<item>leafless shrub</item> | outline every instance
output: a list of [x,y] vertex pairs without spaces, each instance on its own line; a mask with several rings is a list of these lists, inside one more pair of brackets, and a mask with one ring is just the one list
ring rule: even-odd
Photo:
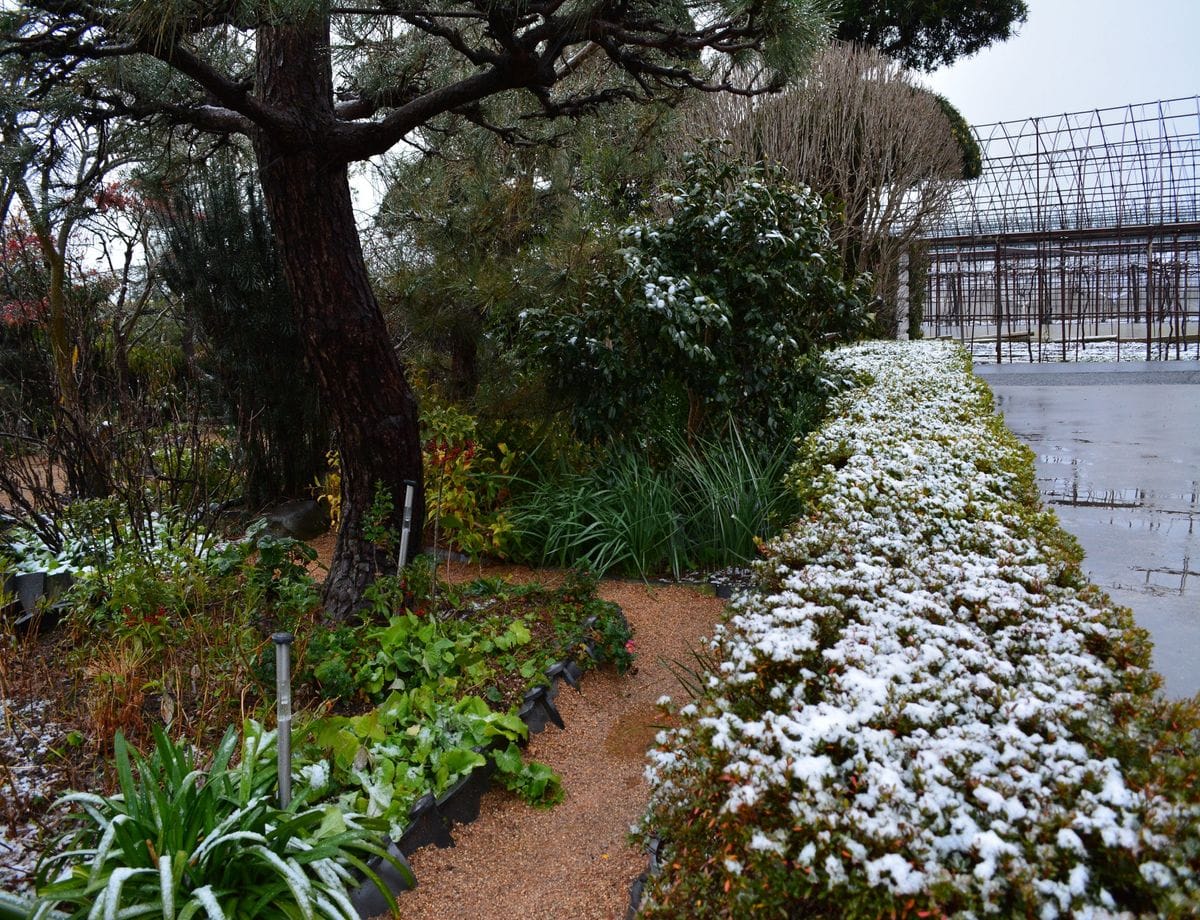
[[778,162],[797,180],[808,184],[831,203],[835,213],[834,239],[850,270],[874,274],[876,293],[885,297],[895,290],[895,268],[900,254],[922,235],[947,204],[955,182],[962,178],[962,153],[936,96],[917,85],[909,71],[874,50],[836,43],[818,57],[806,78],[773,97],[712,96],[696,100],[685,112],[683,142],[691,146],[701,138],[726,138],[733,154],[751,161],[762,159]]
[[[224,446],[222,435],[205,415],[200,400],[192,395],[173,394],[168,400],[128,402],[123,413],[92,412],[85,417],[56,405],[51,410],[51,424],[39,429],[20,415],[19,407],[0,404],[0,415],[12,430],[0,429],[0,514],[15,519],[33,531],[52,552],[62,549],[73,519],[69,508],[81,499],[103,499],[105,525],[115,543],[132,542],[147,551],[157,542],[152,522],[159,511],[173,512],[178,535],[210,532],[218,513],[235,492],[234,465]],[[90,488],[79,489],[78,469],[93,470],[87,481]]]

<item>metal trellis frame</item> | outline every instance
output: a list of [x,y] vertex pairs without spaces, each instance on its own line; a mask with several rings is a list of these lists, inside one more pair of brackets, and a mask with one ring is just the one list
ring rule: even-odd
[[928,273],[925,281],[922,330],[926,336],[958,338],[971,345],[978,356],[1004,360],[1071,360],[1115,347],[1118,358],[1200,358],[1200,96],[1182,98],[973,127],[985,158],[981,178],[963,183],[939,226],[924,242]]

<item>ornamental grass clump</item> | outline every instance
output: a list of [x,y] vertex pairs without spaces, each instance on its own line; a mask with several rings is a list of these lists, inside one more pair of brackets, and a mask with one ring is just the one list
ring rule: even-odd
[[112,796],[77,793],[64,797],[58,804],[75,806],[71,828],[38,865],[38,906],[31,920],[49,920],[58,911],[79,919],[155,916],[169,920],[259,918],[358,920],[348,893],[359,884],[353,870],[378,885],[394,908],[392,895],[365,861],[375,856],[391,861],[398,871],[408,871],[378,846],[385,824],[329,806],[309,808],[301,794],[285,810],[276,807],[275,735],[248,721],[236,766],[230,762],[238,748],[239,732],[229,729],[207,770],[197,768],[191,750],[156,730],[156,747],[148,757],[130,749],[120,734],[114,744],[120,791]]
[[652,755],[653,800],[646,822],[668,841],[664,869],[648,886],[645,917],[1191,916],[1200,902],[1200,718],[1196,701],[1171,704],[1158,695],[1146,636],[1123,609],[1081,578],[1079,548],[1038,505],[1030,455],[992,414],[990,396],[957,347],[934,343],[875,343],[835,352],[828,363],[858,381],[834,401],[829,420],[805,441],[791,477],[804,509],[795,526],[767,546],[758,589],[738,602],[713,642],[714,674]]

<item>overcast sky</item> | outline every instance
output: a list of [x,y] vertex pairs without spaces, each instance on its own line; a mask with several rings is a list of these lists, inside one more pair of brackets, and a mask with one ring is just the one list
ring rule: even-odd
[[1189,96],[1200,94],[1200,0],[1028,0],[1029,17],[1016,36],[924,78],[929,86],[948,98],[972,125]]

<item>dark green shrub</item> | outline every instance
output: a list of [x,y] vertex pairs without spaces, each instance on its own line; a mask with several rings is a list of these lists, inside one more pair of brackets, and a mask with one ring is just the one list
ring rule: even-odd
[[526,309],[523,320],[538,359],[548,362],[553,379],[571,397],[576,424],[585,435],[632,440],[668,427],[692,437],[719,432],[732,416],[753,436],[783,437],[790,433],[796,405],[804,398],[804,381],[796,370],[803,356],[837,341],[855,338],[867,324],[864,283],[845,277],[829,235],[825,207],[815,195],[786,181],[777,169],[761,165],[746,167],[723,156],[712,144],[685,159],[683,181],[659,195],[654,205],[667,215],[622,229],[623,265],[613,274],[599,278],[583,304]]
[[313,379],[296,373],[305,366],[303,339],[294,322],[291,299],[284,280],[264,208],[252,184],[244,184],[229,161],[219,161],[200,182],[179,195],[164,220],[168,253],[158,267],[163,280],[196,319],[209,347],[206,354],[217,382],[217,397],[236,426],[245,474],[246,503],[254,509],[281,495],[301,496],[324,470],[330,434]]

